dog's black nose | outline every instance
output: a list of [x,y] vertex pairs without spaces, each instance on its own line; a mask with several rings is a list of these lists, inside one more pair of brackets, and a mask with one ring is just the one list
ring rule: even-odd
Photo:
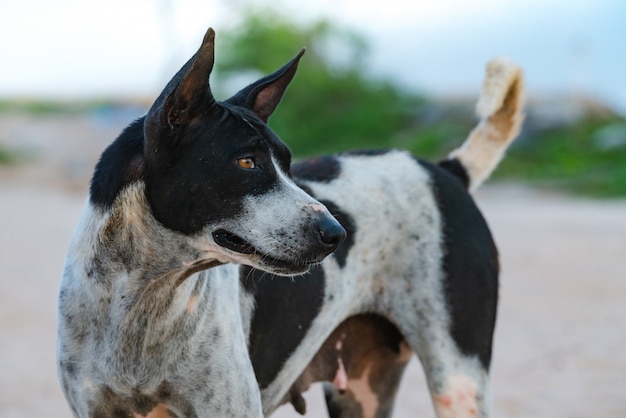
[[318,223],[318,229],[321,241],[325,246],[333,248],[331,251],[337,248],[346,237],[347,233],[340,223],[331,217],[323,217]]

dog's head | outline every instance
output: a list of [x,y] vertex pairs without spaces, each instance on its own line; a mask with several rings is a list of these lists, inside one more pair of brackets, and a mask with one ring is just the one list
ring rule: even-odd
[[278,71],[246,87],[228,100],[221,102],[214,99],[208,82],[214,59],[214,31],[209,29],[199,50],[172,79],[150,109],[144,121],[144,177],[147,198],[154,217],[166,227],[187,235],[202,234],[220,254],[222,260],[245,264],[278,274],[296,274],[305,272],[312,263],[316,263],[335,250],[345,236],[345,231],[324,206],[295,185],[290,176],[291,154],[287,147],[266,124],[293,77],[304,50]]

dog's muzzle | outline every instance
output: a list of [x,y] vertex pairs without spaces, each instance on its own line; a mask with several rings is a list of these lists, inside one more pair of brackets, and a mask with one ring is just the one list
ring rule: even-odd
[[329,215],[323,214],[315,222],[311,224],[306,233],[303,241],[305,244],[302,249],[292,248],[287,251],[280,251],[280,258],[257,249],[253,244],[244,238],[225,229],[219,229],[213,232],[212,236],[215,243],[229,250],[242,254],[256,256],[261,259],[267,264],[274,266],[283,266],[290,270],[300,270],[304,267],[320,262],[337,248],[346,237],[346,231],[336,219]]

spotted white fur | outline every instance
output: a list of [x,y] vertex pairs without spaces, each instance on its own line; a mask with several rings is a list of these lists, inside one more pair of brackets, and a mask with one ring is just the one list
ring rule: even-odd
[[[435,393],[444,392],[447,386],[446,380],[451,374],[460,373],[471,377],[483,390],[480,396],[488,397],[485,374],[474,358],[464,358],[458,351],[448,332],[449,319],[442,289],[442,243],[440,214],[433,193],[429,175],[411,155],[402,151],[394,151],[378,156],[343,156],[339,158],[342,169],[340,176],[329,183],[305,182],[319,200],[341,201],[343,210],[351,214],[358,226],[351,251],[343,269],[339,268],[335,259],[329,258],[323,262],[326,279],[325,298],[322,308],[296,352],[292,354],[272,384],[262,391],[264,414],[269,414],[278,406],[289,388],[334,329],[349,316],[366,312],[375,312],[391,318],[395,323],[410,324],[413,331],[405,336],[422,361],[431,387]],[[405,286],[387,286],[387,282],[405,282]]]
[[[116,402],[123,404],[138,394],[156,394],[163,390],[161,386],[168,381],[188,409],[176,409],[176,402],[167,406],[177,417],[189,416],[189,410],[205,413],[209,416],[262,417],[260,396],[246,347],[250,303],[241,299],[244,311],[240,311],[237,263],[269,268],[257,254],[241,254],[214,244],[210,231],[224,226],[245,237],[257,249],[278,258],[294,260],[298,258],[298,248],[306,248],[307,240],[301,232],[309,222],[322,214],[332,219],[326,208],[299,188],[276,164],[274,168],[279,173],[277,185],[268,195],[246,197],[247,209],[239,220],[230,219],[219,225],[208,225],[203,232],[191,237],[167,229],[152,217],[146,201],[143,182],[133,183],[121,191],[113,208],[107,212],[96,208],[88,201],[70,245],[60,289],[58,355],[60,379],[75,416],[84,417],[107,413],[93,409],[93,404],[111,402],[106,399],[114,393]],[[217,262],[226,264],[189,275],[190,270],[211,266]],[[276,235],[279,228],[286,236]]]
[[[238,273],[235,265],[229,264],[209,269],[183,280],[187,267],[210,260],[228,261],[219,248],[200,235],[190,242],[195,251],[171,251],[184,241],[188,246],[190,239],[165,229],[151,217],[143,196],[143,184],[136,183],[123,192],[117,207],[105,214],[87,202],[80,223],[71,242],[60,290],[59,339],[58,351],[62,383],[76,416],[86,417],[94,414],[88,402],[106,388],[131,397],[135,391],[155,393],[162,382],[171,381],[181,393],[186,393],[187,402],[200,409],[232,411],[232,416],[262,416],[256,384],[240,377],[243,373],[254,374],[246,351],[239,304],[222,303],[238,299],[238,285],[231,278]],[[107,227],[111,227],[111,218],[120,215],[120,228],[131,234],[140,233],[147,240],[151,237],[158,242],[144,242],[143,248],[135,247],[135,263],[142,268],[132,270],[106,257]],[[186,333],[190,344],[176,344],[176,339],[155,349],[164,336],[172,335],[174,327],[192,326],[203,331]],[[148,308],[139,315],[134,315],[134,309],[142,298],[171,301],[165,312]],[[231,384],[210,386],[214,394],[208,402],[205,398],[206,390],[196,386],[209,376],[217,376]],[[150,258],[156,255],[165,257],[165,251],[177,259],[169,261],[172,271],[162,271],[151,263]],[[187,311],[189,300],[193,292],[198,299],[194,312]],[[211,352],[210,369],[207,357],[198,351],[207,349]],[[174,409],[173,413],[184,417],[186,411]],[[157,246],[163,249],[161,254],[151,254]],[[66,372],[70,362],[72,373]]]

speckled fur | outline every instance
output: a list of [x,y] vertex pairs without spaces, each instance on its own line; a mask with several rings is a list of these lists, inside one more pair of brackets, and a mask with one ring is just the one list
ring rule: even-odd
[[[302,343],[287,361],[274,382],[261,392],[266,415],[282,402],[290,387],[319,349],[321,344],[343,320],[357,314],[371,312],[384,316],[397,326],[424,366],[432,392],[440,393],[446,390],[446,377],[456,374],[463,374],[471,377],[484,390],[481,394],[481,411],[487,411],[488,398],[487,373],[476,358],[469,358],[461,354],[449,333],[449,315],[443,289],[443,259],[441,215],[434,196],[429,172],[408,153],[401,151],[392,151],[383,155],[338,157],[342,170],[340,175],[331,182],[305,182],[317,198],[341,203],[341,208],[352,216],[358,226],[345,268],[340,268],[333,257],[322,262],[326,275],[325,298],[321,312],[315,319]],[[345,199],[347,190],[360,192],[349,192],[350,198]]]
[[[300,54],[277,72],[247,87],[227,102],[214,101],[207,82],[213,65],[213,32],[210,28],[199,50],[170,82],[146,116],[131,124],[105,151],[96,168],[89,197],[69,247],[59,293],[57,358],[60,383],[75,417],[113,418],[126,417],[262,417],[262,409],[259,390],[247,350],[239,296],[238,263],[252,266],[280,275],[300,274],[334,250],[346,233],[323,205],[299,188],[286,172],[291,158],[288,150],[265,124],[295,73]],[[239,164],[241,159],[253,161],[249,166]]]
[[[138,183],[124,191],[111,212],[102,214],[88,203],[69,250],[59,296],[59,369],[61,382],[76,416],[109,417],[120,413],[145,415],[159,403],[167,403],[173,416],[184,417],[205,416],[202,411],[217,411],[222,416],[238,416],[243,411],[259,417],[258,390],[254,384],[240,376],[253,373],[246,351],[238,304],[226,303],[238,299],[238,285],[231,279],[237,271],[232,264],[216,267],[190,276],[190,271],[209,267],[213,260],[223,258],[202,235],[191,238],[167,230],[152,218],[145,202],[142,184]],[[191,313],[187,308],[191,297],[198,298]],[[206,381],[222,381],[220,385],[207,385]]]
[[[258,264],[254,258],[225,249],[212,242],[210,231],[218,227],[210,224],[203,232],[190,236],[168,230],[153,218],[146,203],[143,183],[138,182],[124,188],[110,211],[103,212],[88,202],[69,249],[59,295],[59,341],[58,352],[59,372],[62,385],[76,416],[110,417],[120,413],[145,415],[159,403],[167,404],[173,417],[221,416],[226,417],[261,416],[260,396],[248,355],[239,305],[238,263]],[[247,211],[240,223],[229,219],[222,225],[241,233],[254,225],[256,233],[246,236],[258,248],[270,247],[284,258],[299,256],[288,253],[299,247],[303,234],[299,232],[322,206],[283,176],[284,190],[277,189],[278,194],[248,199],[250,207],[265,207],[257,218]],[[283,213],[283,223],[269,222],[270,215]],[[269,204],[272,199],[282,202],[279,208]]]

